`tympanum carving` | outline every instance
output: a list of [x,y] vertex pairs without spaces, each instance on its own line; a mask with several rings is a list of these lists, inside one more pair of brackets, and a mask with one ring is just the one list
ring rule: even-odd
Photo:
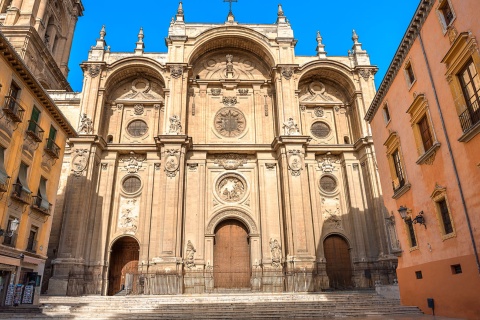
[[246,193],[247,186],[246,182],[240,175],[234,174],[228,174],[221,177],[218,181],[216,185],[217,194],[221,200],[228,202],[239,202],[243,198]]
[[247,157],[244,155],[231,153],[229,154],[216,155],[215,160],[215,164],[222,166],[224,169],[231,170],[238,169],[238,167],[242,166],[247,163]]

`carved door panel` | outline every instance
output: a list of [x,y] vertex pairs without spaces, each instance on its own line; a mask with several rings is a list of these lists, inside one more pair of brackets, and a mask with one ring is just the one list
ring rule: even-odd
[[234,220],[229,220],[221,223],[217,228],[215,234],[214,257],[214,282],[216,288],[246,288],[250,287],[251,268],[250,267],[250,248],[248,236],[248,232],[244,225],[238,221]]
[[352,285],[352,270],[348,243],[341,237],[333,235],[335,236],[329,236],[324,242],[324,249],[326,261],[326,271],[329,278],[330,286],[331,288],[342,289],[350,288]]
[[132,277],[127,277],[127,274],[133,274],[138,272],[139,246],[136,240],[130,237],[125,237],[116,241],[112,248],[109,269],[109,281],[108,294],[113,295],[120,291],[122,287],[130,285],[130,291],[133,286],[126,282],[126,278],[130,279]]

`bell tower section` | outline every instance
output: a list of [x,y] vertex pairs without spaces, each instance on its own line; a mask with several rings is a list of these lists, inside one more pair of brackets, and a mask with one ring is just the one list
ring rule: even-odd
[[24,60],[27,65],[45,89],[72,91],[67,81],[68,70],[68,64],[74,32],[78,17],[82,16],[84,8],[81,0],[0,0],[0,29]]

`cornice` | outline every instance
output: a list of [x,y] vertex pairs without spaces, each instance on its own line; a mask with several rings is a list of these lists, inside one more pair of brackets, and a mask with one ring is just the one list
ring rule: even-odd
[[369,109],[368,110],[364,119],[370,123],[394,80],[418,35],[427,17],[435,2],[435,0],[421,0],[421,1],[405,33],[385,75],[375,96]]
[[4,35],[0,30],[0,50],[6,62],[11,68],[13,72],[16,72],[29,88],[37,99],[41,102],[43,106],[62,129],[66,132],[69,137],[76,137],[77,135],[76,131],[58,108],[45,89],[40,84],[26,65],[23,60],[7,39],[6,39]]

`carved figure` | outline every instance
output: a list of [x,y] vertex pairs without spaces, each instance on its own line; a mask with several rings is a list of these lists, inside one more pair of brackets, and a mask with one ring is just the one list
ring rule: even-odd
[[233,57],[233,55],[229,54],[227,55],[226,56],[227,61],[226,64],[226,78],[234,78],[233,61],[232,63]]
[[293,118],[288,118],[288,119],[284,124],[283,126],[285,135],[298,135],[300,134],[299,131],[297,124],[294,122]]
[[173,116],[169,118],[170,122],[169,133],[172,134],[178,134],[181,132],[182,126],[179,117],[176,115]]
[[186,248],[185,265],[188,269],[191,269],[195,267],[194,259],[194,255],[196,251],[196,250],[190,240],[188,240]]
[[272,239],[272,237],[269,242],[271,250],[272,262],[272,267],[273,265],[276,269],[277,268],[281,267],[281,262],[282,256],[281,247],[279,243],[276,239]]
[[83,113],[82,117],[81,118],[79,130],[78,129],[79,133],[83,133],[88,134],[92,132],[93,130],[93,124],[92,120],[87,117],[86,113]]
[[230,202],[234,202],[238,201],[242,198],[245,193],[245,187],[244,182],[237,177],[232,175],[230,175],[221,180],[218,184],[217,191],[219,196],[224,200]]

